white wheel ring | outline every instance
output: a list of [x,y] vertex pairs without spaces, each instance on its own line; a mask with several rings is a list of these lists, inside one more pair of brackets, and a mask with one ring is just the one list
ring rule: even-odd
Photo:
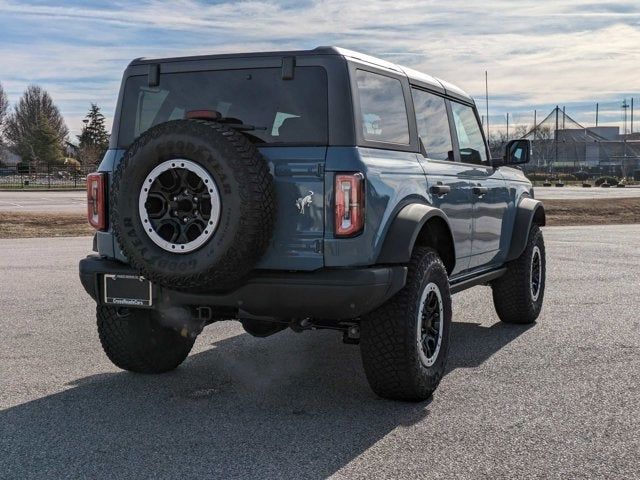
[[[443,336],[444,324],[444,310],[441,292],[439,288],[435,283],[431,282],[425,288],[422,293],[419,306],[416,335],[418,351],[421,362],[427,367],[431,367],[437,360],[441,346]],[[423,320],[423,315],[425,303],[428,296],[431,292],[435,293],[438,301],[439,317],[439,322],[438,337],[435,350],[431,357],[426,357],[422,347],[422,342],[421,335]]]
[[[145,232],[153,242],[164,250],[169,252],[181,254],[189,253],[199,248],[211,238],[217,228],[221,214],[221,202],[219,192],[213,177],[200,165],[190,160],[184,159],[172,159],[163,162],[157,166],[148,174],[143,183],[139,196],[139,217]],[[152,225],[145,206],[149,194],[149,190],[154,181],[163,173],[172,169],[184,169],[192,172],[198,176],[204,183],[210,196],[211,206],[211,213],[206,227],[198,237],[190,242],[182,244],[170,242],[160,237]]]
[[[540,295],[542,287],[542,255],[539,247],[535,245],[532,252],[531,262],[530,269],[530,291],[533,302],[537,301]],[[536,258],[538,263],[537,274],[537,288],[534,289],[534,266],[536,262]]]

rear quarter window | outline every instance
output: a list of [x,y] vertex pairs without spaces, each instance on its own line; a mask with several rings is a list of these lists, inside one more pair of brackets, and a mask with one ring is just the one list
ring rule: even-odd
[[409,144],[409,128],[406,107],[401,82],[394,78],[362,70],[357,70],[356,75],[360,112],[360,127],[364,139],[369,141],[402,144]]

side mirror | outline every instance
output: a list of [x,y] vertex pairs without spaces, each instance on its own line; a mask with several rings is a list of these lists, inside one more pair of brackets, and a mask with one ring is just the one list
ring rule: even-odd
[[505,147],[505,154],[498,166],[507,165],[516,165],[528,163],[531,158],[532,143],[530,140],[522,139],[509,141]]

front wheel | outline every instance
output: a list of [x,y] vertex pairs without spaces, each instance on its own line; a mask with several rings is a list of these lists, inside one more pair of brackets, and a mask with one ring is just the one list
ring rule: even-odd
[[501,321],[506,323],[527,324],[535,322],[539,315],[542,307],[546,280],[546,261],[544,239],[541,231],[538,225],[533,225],[530,230],[526,246],[522,254],[507,265],[507,273],[492,283],[493,298],[496,311]]
[[97,306],[97,323],[100,340],[107,357],[119,368],[133,372],[150,374],[167,372],[176,368],[185,360],[194,344],[195,338],[184,337],[176,330],[161,326],[152,312],[148,310]]
[[449,283],[446,270],[438,254],[432,249],[420,247],[414,251],[409,267],[407,282],[404,288],[383,305],[362,319],[360,341],[361,353],[364,369],[371,388],[381,397],[400,400],[419,401],[429,398],[435,390],[444,374],[448,352],[452,313]]

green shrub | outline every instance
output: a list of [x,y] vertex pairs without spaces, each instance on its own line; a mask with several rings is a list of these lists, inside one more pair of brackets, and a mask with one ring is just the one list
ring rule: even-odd
[[545,173],[536,173],[530,172],[532,173],[526,173],[527,178],[531,181],[546,181],[549,177],[549,175]]
[[557,179],[561,181],[574,181],[578,180],[575,175],[569,174],[565,174],[561,173],[556,176]]
[[617,178],[609,176],[604,176],[596,179],[595,184],[596,186],[600,186],[605,182],[613,186],[617,185],[619,183],[617,179]]

